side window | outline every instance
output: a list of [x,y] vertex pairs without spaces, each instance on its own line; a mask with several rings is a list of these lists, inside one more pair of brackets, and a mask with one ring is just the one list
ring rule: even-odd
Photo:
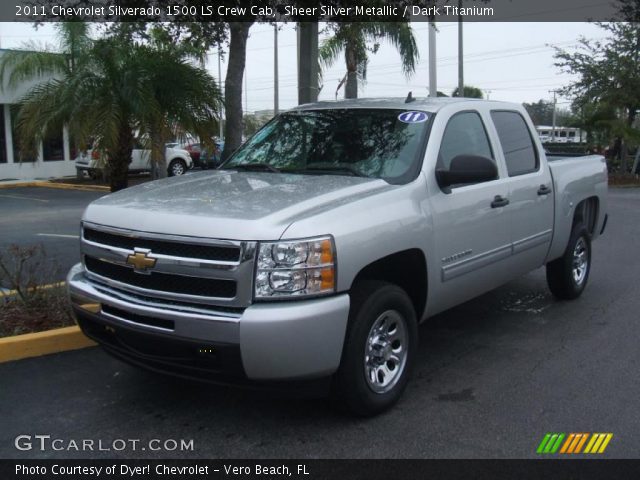
[[438,156],[436,169],[449,170],[452,159],[460,155],[473,155],[482,156],[493,159],[491,147],[483,123],[479,114],[475,112],[461,112],[453,116],[449,121],[445,129]]
[[537,171],[539,166],[539,161],[537,151],[535,147],[528,127],[524,119],[518,112],[508,111],[492,111],[491,115],[495,125],[504,154],[508,172],[510,177],[531,173]]

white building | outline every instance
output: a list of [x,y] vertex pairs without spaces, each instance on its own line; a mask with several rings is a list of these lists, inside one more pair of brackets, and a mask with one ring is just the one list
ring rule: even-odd
[[[37,156],[33,157],[21,155],[18,142],[13,140],[17,137],[14,125],[14,117],[11,106],[16,104],[23,95],[38,82],[26,82],[17,88],[9,88],[5,78],[5,82],[0,91],[0,180],[7,179],[44,179],[48,178],[75,175],[75,166],[73,161],[75,154],[70,147],[68,132],[64,129],[59,134],[47,139],[39,145]],[[7,51],[0,49],[0,57]]]

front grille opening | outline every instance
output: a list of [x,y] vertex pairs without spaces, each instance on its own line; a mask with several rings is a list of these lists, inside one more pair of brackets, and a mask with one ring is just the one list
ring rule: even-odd
[[114,296],[122,300],[128,301],[154,307],[161,305],[177,310],[182,311],[186,308],[194,309],[194,313],[202,313],[206,314],[217,313],[227,314],[240,316],[245,311],[245,307],[232,307],[220,305],[212,305],[201,303],[168,300],[158,297],[141,295],[132,292],[109,286],[102,282],[92,279],[91,280],[93,287],[105,294]]
[[164,292],[190,295],[231,299],[235,297],[237,288],[236,282],[232,280],[226,280],[184,276],[155,272],[148,274],[138,274],[131,268],[118,265],[85,255],[84,259],[86,269],[91,273],[132,286]]
[[83,236],[86,240],[97,243],[110,246],[132,250],[137,247],[152,250],[153,253],[179,257],[229,262],[238,262],[240,258],[240,248],[235,246],[216,246],[148,239],[109,233],[85,227],[83,230]]
[[112,315],[122,319],[130,321],[138,324],[156,327],[174,331],[175,327],[175,322],[171,320],[149,317],[129,312],[113,307],[109,305],[103,304],[101,309],[104,313]]

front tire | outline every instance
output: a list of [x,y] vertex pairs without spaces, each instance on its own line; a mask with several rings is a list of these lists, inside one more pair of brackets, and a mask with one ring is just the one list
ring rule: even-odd
[[352,291],[350,315],[341,364],[334,380],[333,398],[353,413],[362,416],[371,416],[387,410],[397,402],[407,385],[418,344],[417,320],[413,304],[405,291],[396,285],[378,281],[367,281],[356,285]]
[[576,223],[573,228],[568,244],[563,256],[547,264],[546,269],[546,275],[549,288],[555,297],[564,300],[569,300],[578,298],[582,293],[586,286],[590,272],[591,260],[591,245],[590,236],[585,226],[581,223]]
[[186,164],[183,160],[179,159],[175,159],[170,162],[168,170],[168,176],[179,176],[185,174],[187,170]]

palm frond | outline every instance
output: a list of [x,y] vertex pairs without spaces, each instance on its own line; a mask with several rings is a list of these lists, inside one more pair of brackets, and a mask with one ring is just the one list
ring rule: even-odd
[[66,60],[63,55],[50,51],[7,50],[0,59],[0,76],[3,80],[3,84],[13,88],[27,81],[40,77],[45,77],[58,75],[66,73],[67,68]]
[[343,38],[339,35],[335,35],[323,41],[318,51],[319,59],[322,69],[327,69],[332,66],[345,49],[345,43]]

